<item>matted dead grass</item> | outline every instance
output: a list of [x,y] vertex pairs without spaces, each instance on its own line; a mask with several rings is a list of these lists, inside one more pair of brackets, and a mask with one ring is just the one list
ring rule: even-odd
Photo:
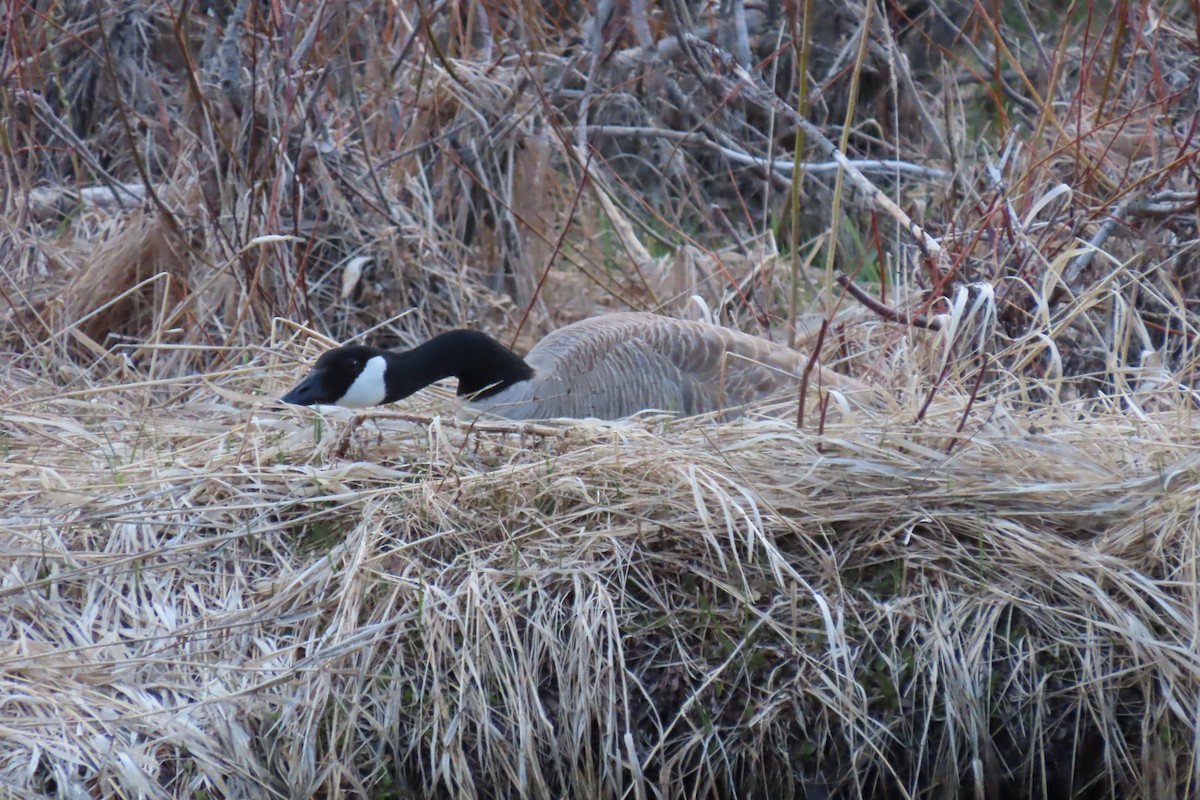
[[6,783],[70,796],[132,794],[161,797],[366,794],[659,796],[821,792],[904,795],[974,784],[986,795],[1076,791],[1091,781],[1149,795],[1191,785],[1194,766],[1174,743],[1191,741],[1200,700],[1197,422],[1191,393],[1157,389],[1113,398],[1110,408],[1060,405],[1016,412],[1016,395],[996,395],[962,422],[965,400],[943,399],[913,424],[911,406],[889,418],[852,417],[829,423],[821,435],[772,418],[538,425],[457,422],[437,396],[358,428],[346,458],[333,457],[347,419],[264,406],[251,396],[282,388],[291,373],[276,356],[246,351],[238,368],[198,378],[185,400],[152,402],[149,387],[82,386],[65,396],[41,377],[12,368],[4,376],[3,540],[0,771]]

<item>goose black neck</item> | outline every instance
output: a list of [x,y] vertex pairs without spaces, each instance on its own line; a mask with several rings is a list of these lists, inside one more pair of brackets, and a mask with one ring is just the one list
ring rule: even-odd
[[421,388],[444,378],[455,377],[459,380],[457,395],[486,398],[518,382],[531,379],[535,373],[522,358],[488,335],[473,330],[454,330],[439,335],[411,350],[392,355],[387,372],[389,402],[406,397]]

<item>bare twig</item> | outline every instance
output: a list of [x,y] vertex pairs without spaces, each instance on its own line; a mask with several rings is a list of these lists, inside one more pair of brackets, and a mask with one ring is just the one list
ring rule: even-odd
[[922,315],[900,312],[880,302],[855,283],[849,276],[839,275],[835,277],[836,282],[861,303],[882,318],[906,325],[932,330],[939,330],[941,326],[936,321],[928,319]]
[[[742,164],[758,166],[775,171],[788,178],[798,166],[806,172],[825,174],[835,172],[840,166],[837,161],[802,162],[798,165],[793,160],[780,158],[770,159],[758,156],[714,142],[694,132],[644,126],[590,125],[587,130],[590,135],[649,136],[705,146],[720,153],[731,161]],[[907,175],[935,180],[949,180],[952,176],[948,171],[937,168],[895,159],[849,159],[848,162],[864,173],[879,173],[893,175]]]
[[745,5],[744,0],[723,0],[727,14],[732,17],[735,36],[736,55],[739,63],[748,70],[751,66],[751,55]]
[[631,24],[639,47],[644,51],[653,46],[653,38],[649,26],[646,10],[646,0],[630,0],[630,12]]
[[[956,435],[962,433],[975,403],[987,372],[988,358],[987,354],[980,354],[980,365],[967,402],[955,431]],[[958,440],[951,437],[946,449],[948,455],[952,452]]]
[[826,318],[822,320],[822,324],[801,377],[798,393],[797,428],[803,428],[807,393],[813,370],[817,363],[829,328],[830,320]]
[[1063,271],[1062,278],[1064,284],[1075,291],[1075,283],[1080,273],[1090,265],[1096,253],[1100,251],[1109,237],[1119,224],[1123,223],[1128,210],[1136,199],[1133,195],[1128,195],[1116,207],[1106,212],[1104,221],[1086,243],[1086,249],[1072,260]]

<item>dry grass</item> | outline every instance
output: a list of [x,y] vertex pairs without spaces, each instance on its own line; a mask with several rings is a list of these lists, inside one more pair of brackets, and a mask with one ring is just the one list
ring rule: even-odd
[[[583,3],[215,3],[200,9],[147,0],[9,5],[0,79],[2,213],[0,226],[0,634],[0,796],[294,797],[1196,796],[1200,633],[1196,142],[1198,50],[1195,3],[1075,5],[1059,14],[1006,3],[1004,15],[949,1],[911,25],[899,5],[811,4],[812,37],[792,42],[805,10],[772,19],[771,4],[627,3],[602,27]],[[831,318],[822,357],[893,396],[888,410],[832,409],[796,424],[794,403],[726,423],[705,419],[521,425],[458,421],[446,390],[427,392],[361,426],[270,402],[327,339],[406,344],[451,325],[477,324],[525,344],[566,321],[611,307],[712,315],[763,335],[799,339]],[[812,75],[798,119],[799,63]],[[823,162],[834,145],[851,163]]]
[[769,419],[714,425],[701,421],[465,429],[447,417],[387,419],[361,429],[348,460],[327,457],[341,431],[309,415],[245,406],[243,396],[282,384],[261,355],[166,410],[145,407],[142,386],[46,400],[47,385],[14,369],[7,382],[28,381],[5,406],[3,636],[5,780],[17,785],[166,796],[363,792],[436,787],[449,794],[503,791],[534,795],[705,794],[735,786],[798,790],[792,780],[869,794],[982,780],[991,795],[1099,779],[1150,794],[1191,781],[1190,738],[1200,691],[1196,636],[1197,432],[1189,404],[1141,416],[1055,407],[1014,420],[998,398],[956,435],[962,409],[946,404],[917,424],[881,419],[834,423],[821,438]]

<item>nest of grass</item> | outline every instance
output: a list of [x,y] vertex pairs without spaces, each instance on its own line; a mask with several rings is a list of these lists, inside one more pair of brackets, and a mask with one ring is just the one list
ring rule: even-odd
[[821,436],[769,418],[548,425],[461,422],[402,411],[358,427],[345,458],[334,458],[346,420],[244,404],[247,395],[283,383],[276,359],[243,352],[244,367],[204,377],[199,396],[160,409],[142,388],[84,387],[56,399],[37,377],[10,369],[5,381],[18,389],[5,405],[3,624],[4,781],[64,796],[136,792],[149,796],[303,794],[568,795],[916,795],[939,788],[1002,796],[1068,795],[1091,786],[1114,792],[1170,792],[1192,780],[1190,764],[1171,743],[1191,741],[1200,680],[1195,652],[1198,435],[1189,400],[1134,419],[1122,409],[1052,408],[1016,419],[1000,397],[963,426],[963,404],[931,407],[922,422],[858,417],[830,423]]
[[[1197,45],[1187,3],[1014,5],[998,17],[976,3],[685,2],[571,3],[205,3],[122,2],[14,5],[0,78],[2,204],[0,226],[0,506],[0,787],[20,795],[472,797],[1186,796],[1195,794],[1200,695],[1197,541]],[[448,392],[433,389],[359,426],[271,402],[324,344],[353,338],[391,347],[466,323],[524,345],[569,320],[616,308],[708,317],[806,348],[887,394],[887,408],[851,410],[814,385],[802,420],[793,401],[742,418],[529,424],[458,422]]]

